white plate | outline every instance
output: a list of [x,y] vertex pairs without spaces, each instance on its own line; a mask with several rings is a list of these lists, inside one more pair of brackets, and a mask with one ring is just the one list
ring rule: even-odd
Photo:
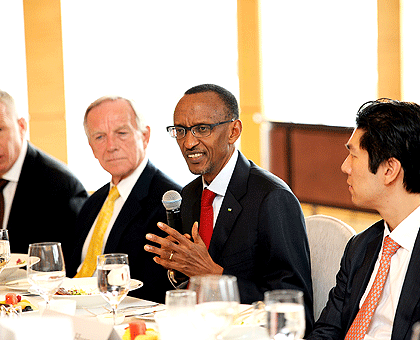
[[[87,278],[66,278],[61,286],[62,287],[68,290],[72,289],[76,289],[85,291],[86,293],[90,293],[90,295],[54,295],[52,299],[69,299],[76,300],[77,306],[78,308],[85,307],[92,307],[106,304],[105,299],[101,295],[98,290],[96,277],[91,277]],[[130,284],[130,291],[137,289],[143,286],[143,284],[140,280],[131,279]]]
[[[7,282],[12,275],[20,268],[26,266],[27,264],[28,255],[26,254],[13,253],[9,262],[4,268],[0,274],[0,282]],[[19,259],[24,262],[18,263],[17,262]],[[35,257],[31,257],[35,259],[37,258]]]
[[11,290],[27,291],[30,287],[31,286],[28,282],[27,278],[23,278],[25,279],[21,279],[7,282],[4,286]]

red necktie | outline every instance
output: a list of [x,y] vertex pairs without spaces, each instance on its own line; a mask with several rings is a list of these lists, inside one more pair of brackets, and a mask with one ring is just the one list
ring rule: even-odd
[[213,231],[213,210],[212,203],[216,195],[215,193],[207,189],[204,189],[202,194],[201,203],[200,223],[199,228],[199,234],[202,239],[206,245],[208,250]]
[[366,333],[382,292],[389,271],[391,258],[400,247],[397,243],[388,236],[386,236],[384,242],[382,254],[378,271],[375,278],[372,286],[361,308],[355,318],[344,340],[349,340],[364,339]]

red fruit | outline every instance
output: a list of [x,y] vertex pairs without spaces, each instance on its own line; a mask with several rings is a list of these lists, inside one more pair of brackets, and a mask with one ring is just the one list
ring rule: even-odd
[[17,295],[17,299],[19,303],[22,299],[23,298],[19,295]]
[[18,299],[17,295],[14,293],[7,293],[5,297],[5,302],[8,304],[14,305],[18,303],[19,302]]
[[131,339],[135,339],[136,336],[141,335],[145,335],[146,333],[146,325],[144,321],[140,320],[136,320],[129,323],[130,333]]

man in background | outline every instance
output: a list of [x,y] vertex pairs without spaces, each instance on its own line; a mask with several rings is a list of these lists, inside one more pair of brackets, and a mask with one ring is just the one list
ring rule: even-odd
[[357,206],[375,210],[380,214],[383,219],[350,239],[343,255],[335,287],[330,292],[327,304],[308,339],[411,339],[412,324],[420,320],[420,241],[419,235],[420,218],[420,106],[414,103],[385,99],[365,103],[359,110],[356,119],[356,127],[346,146],[350,153],[342,165],[342,170],[348,177],[347,181],[353,202]]
[[74,227],[77,215],[88,195],[80,181],[73,175],[65,165],[36,148],[25,139],[27,124],[24,118],[19,118],[13,98],[6,92],[0,90],[0,175],[1,181],[0,196],[0,223],[3,228],[8,230],[12,253],[22,253],[27,254],[29,244],[48,241],[61,242],[65,260],[69,259],[73,248]]
[[235,144],[243,130],[236,98],[227,90],[217,85],[205,84],[189,89],[178,103],[174,113],[174,125],[167,128],[171,136],[175,138],[191,172],[200,176],[185,187],[182,192],[181,212],[183,229],[180,233],[161,222],[158,226],[171,237],[163,238],[149,234],[146,239],[160,244],[160,248],[147,245],[144,249],[157,255],[154,261],[166,268],[180,272],[188,277],[208,274],[237,276],[241,303],[250,303],[264,299],[263,292],[278,289],[295,289],[303,291],[308,333],[313,325],[313,304],[309,249],[303,214],[298,201],[288,186],[279,178],[257,166],[236,149]]
[[91,104],[85,112],[84,125],[90,147],[103,168],[111,175],[111,181],[95,192],[84,205],[77,220],[76,232],[79,237],[71,263],[70,276],[77,273],[76,277],[94,276],[96,272],[96,256],[103,253],[127,253],[129,258],[131,277],[142,281],[145,286],[133,292],[134,296],[158,302],[164,302],[166,290],[173,288],[166,277],[166,270],[154,262],[152,256],[143,250],[146,233],[160,232],[156,222],[166,219],[166,213],[162,203],[162,197],[166,191],[173,190],[180,191],[181,187],[154,166],[145,155],[150,136],[150,128],[134,107],[133,103],[124,97],[101,97]]

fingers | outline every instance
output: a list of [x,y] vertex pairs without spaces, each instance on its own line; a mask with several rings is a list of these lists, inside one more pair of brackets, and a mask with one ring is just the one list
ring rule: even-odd
[[204,243],[204,242],[201,238],[198,231],[198,222],[194,222],[192,229],[192,236],[194,240],[194,243],[200,244],[201,243],[205,244]]

